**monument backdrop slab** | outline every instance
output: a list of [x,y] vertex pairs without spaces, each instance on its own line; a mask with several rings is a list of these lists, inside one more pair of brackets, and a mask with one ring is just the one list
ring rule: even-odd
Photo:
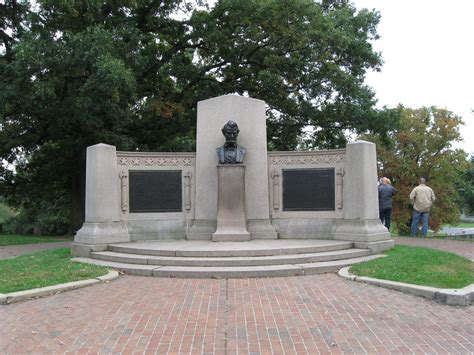
[[[200,201],[195,205],[195,220],[193,226],[188,234],[188,239],[193,239],[193,233],[201,238],[206,235],[210,239],[215,227],[215,222],[217,217],[218,179],[216,166],[218,161],[216,148],[223,145],[225,140],[219,130],[231,119],[238,124],[240,131],[238,141],[239,145],[246,147],[247,151],[244,161],[246,169],[245,189],[246,193],[245,208],[249,225],[255,226],[255,235],[276,238],[277,234],[269,219],[267,151],[266,129],[265,102],[236,95],[227,95],[198,102],[196,150],[196,201]],[[252,230],[248,231],[253,235]]]

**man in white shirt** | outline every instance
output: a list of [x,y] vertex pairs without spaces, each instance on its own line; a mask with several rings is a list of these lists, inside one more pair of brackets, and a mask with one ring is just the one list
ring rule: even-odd
[[411,237],[415,237],[417,233],[418,229],[418,224],[421,218],[422,222],[421,236],[425,238],[428,230],[429,212],[432,205],[435,200],[435,195],[432,189],[424,184],[427,182],[424,178],[420,178],[418,186],[414,188],[410,194],[410,200],[413,204],[413,214],[411,228]]

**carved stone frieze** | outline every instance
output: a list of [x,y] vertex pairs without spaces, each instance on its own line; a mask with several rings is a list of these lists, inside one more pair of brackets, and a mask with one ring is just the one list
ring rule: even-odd
[[343,163],[345,158],[345,154],[316,154],[312,155],[306,154],[304,155],[288,155],[274,156],[270,156],[270,164],[274,166],[287,165],[298,165],[321,164],[326,164],[330,165],[339,163]]
[[142,166],[148,167],[146,166],[154,167],[152,166],[165,167],[187,167],[194,166],[194,157],[165,157],[161,156],[153,157],[132,157],[128,156],[126,157],[122,156],[118,156],[118,166],[129,166],[133,167]]

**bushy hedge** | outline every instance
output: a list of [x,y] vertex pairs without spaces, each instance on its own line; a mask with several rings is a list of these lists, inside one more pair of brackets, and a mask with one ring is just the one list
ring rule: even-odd
[[59,210],[45,206],[40,209],[23,209],[16,211],[10,207],[3,201],[0,200],[0,232],[8,234],[23,234],[46,235],[62,235],[68,233],[68,228],[69,222],[68,217],[69,211]]

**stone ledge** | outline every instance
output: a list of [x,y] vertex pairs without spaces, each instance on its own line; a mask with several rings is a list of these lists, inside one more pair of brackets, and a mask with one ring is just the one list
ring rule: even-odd
[[108,282],[117,279],[119,276],[119,272],[111,270],[107,273],[109,274],[90,279],[70,282],[68,283],[43,287],[29,290],[20,291],[4,294],[0,294],[0,304],[3,305],[10,304],[16,302],[43,297],[84,287],[104,282]]
[[345,267],[338,272],[339,276],[354,281],[366,283],[372,285],[386,288],[417,296],[435,300],[448,305],[463,306],[468,306],[474,302],[474,283],[461,289],[446,289],[416,285],[398,282],[367,277],[361,277],[354,275],[349,272],[349,267]]

